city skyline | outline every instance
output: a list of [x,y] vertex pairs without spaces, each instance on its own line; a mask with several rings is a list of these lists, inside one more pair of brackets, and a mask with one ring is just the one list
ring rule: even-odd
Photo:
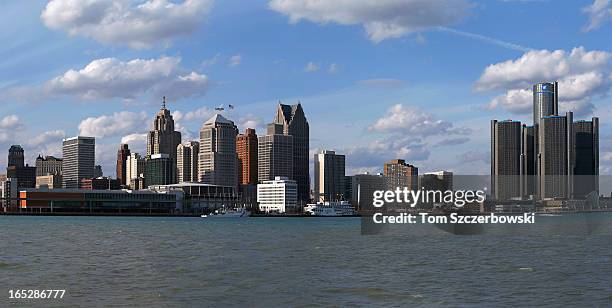
[[[276,103],[302,103],[310,123],[310,161],[319,150],[334,150],[347,156],[347,175],[364,171],[381,172],[385,160],[401,158],[425,171],[446,170],[466,174],[487,174],[489,169],[488,120],[494,118],[530,122],[531,96],[526,88],[538,82],[559,80],[559,115],[572,109],[576,120],[601,117],[601,174],[611,174],[610,128],[605,119],[610,118],[611,52],[607,43],[611,26],[590,9],[592,1],[565,3],[510,1],[480,4],[470,1],[448,2],[457,13],[450,23],[433,21],[415,27],[406,11],[393,12],[385,1],[375,5],[385,14],[402,14],[397,34],[373,31],[369,24],[381,17],[353,14],[364,7],[361,1],[352,6],[338,5],[332,9],[351,20],[341,20],[316,8],[304,13],[299,5],[283,5],[278,1],[233,2],[191,1],[191,16],[169,15],[156,21],[157,26],[177,25],[175,29],[157,38],[149,32],[133,32],[128,22],[125,29],[127,39],[102,35],[109,25],[92,23],[89,29],[75,19],[57,14],[64,0],[45,3],[2,3],[6,31],[0,32],[8,43],[1,51],[19,55],[0,62],[3,92],[0,101],[6,107],[0,114],[0,147],[7,149],[13,144],[22,144],[26,153],[26,162],[32,165],[39,154],[61,156],[61,139],[78,135],[96,137],[96,164],[102,165],[106,175],[114,177],[117,146],[128,142],[132,151],[145,154],[145,136],[165,94],[184,141],[197,139],[198,127],[220,106],[225,106],[224,115],[236,122],[240,132],[249,127],[263,133]],[[413,2],[435,17],[436,4]],[[133,6],[124,6],[136,18],[146,18]],[[26,34],[12,33],[15,28],[29,29]],[[76,3],[74,11],[85,10],[84,4]],[[117,74],[112,83],[100,78]],[[242,16],[237,23],[229,14]],[[0,164],[6,165],[6,156],[2,155]],[[546,8],[547,17],[537,13]],[[469,59],[456,57],[468,53]],[[383,149],[390,155],[380,157]]]

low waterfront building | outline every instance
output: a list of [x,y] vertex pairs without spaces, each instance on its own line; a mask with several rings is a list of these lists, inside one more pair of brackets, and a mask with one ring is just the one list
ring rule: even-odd
[[180,207],[183,213],[207,213],[217,209],[232,209],[236,207],[238,199],[238,195],[234,186],[223,186],[200,183],[182,182],[184,183],[165,185],[156,185],[148,187],[150,190],[161,193],[171,193],[179,191],[183,194],[184,198]]
[[290,180],[286,177],[275,177],[275,180],[264,181],[260,184],[257,185],[257,200],[259,203],[259,211],[266,213],[289,213],[297,211],[297,184],[295,180]]
[[143,191],[121,190],[93,190],[71,189],[36,189],[21,189],[19,192],[19,204],[21,212],[32,212],[36,213],[45,212],[74,213],[128,213],[151,214],[170,214],[180,211],[180,207],[183,196],[181,192],[174,191],[170,192]]

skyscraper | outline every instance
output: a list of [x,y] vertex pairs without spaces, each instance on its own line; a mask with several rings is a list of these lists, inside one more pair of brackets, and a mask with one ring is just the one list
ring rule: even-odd
[[160,185],[166,185],[176,183],[175,174],[174,170],[176,169],[175,162],[168,154],[154,154],[146,158],[145,169],[145,186]]
[[173,166],[174,172],[176,175],[176,151],[177,147],[181,142],[181,133],[175,130],[174,121],[170,111],[166,107],[165,96],[163,99],[162,106],[153,123],[153,129],[148,133],[147,144],[147,157],[156,154],[168,154],[170,158],[174,161]]
[[283,134],[282,130],[283,126],[279,124],[268,124],[268,134],[258,138],[258,178],[259,182],[273,180],[277,177],[284,177],[293,180],[294,170],[293,145],[294,147],[293,136]]
[[343,200],[347,196],[344,196],[345,188],[345,156],[337,154],[333,151],[322,151],[322,152],[314,155],[314,196],[316,202],[323,202]]
[[237,167],[236,138],[238,130],[235,124],[218,113],[204,123],[200,131],[199,175],[199,181],[204,183],[225,186],[231,186],[235,187],[238,183],[237,178]]
[[504,121],[491,120],[491,192],[496,200],[509,200],[513,198],[521,197],[521,183],[520,179],[521,169],[521,122],[509,120]]
[[199,142],[195,141],[189,141],[178,145],[177,150],[177,175],[179,183],[188,182],[198,182],[198,162],[199,146]]
[[288,135],[293,137],[293,179],[298,183],[298,202],[303,205],[308,202],[310,198],[309,149],[309,125],[300,103],[293,105],[285,105],[279,103],[273,123],[283,125],[283,135]]
[[412,165],[405,162],[405,160],[400,159],[396,159],[388,162],[384,164],[384,175],[387,182],[387,189],[394,190],[398,187],[402,188],[406,187],[410,190],[418,190],[418,168]]
[[6,174],[7,178],[12,178],[16,179],[17,188],[34,188],[36,184],[36,168],[28,165],[24,165],[24,152],[23,148],[19,145],[14,145],[10,147],[8,157],[8,165],[6,170]]
[[573,172],[573,198],[585,198],[587,194],[599,190],[599,183],[598,179],[599,171],[599,119],[595,117],[590,121],[577,121],[572,124],[572,135],[574,145]]
[[126,162],[127,158],[130,154],[130,150],[128,144],[121,144],[118,150],[117,154],[116,171],[116,175],[120,185],[126,185]]
[[64,139],[62,148],[63,158],[62,170],[63,176],[62,184],[64,188],[79,188],[80,180],[84,178],[94,178],[95,152],[95,139],[92,137],[77,136],[75,137]]
[[138,185],[134,185],[134,182],[139,182],[139,178],[140,179],[144,179],[144,175],[146,166],[146,162],[144,158],[138,153],[131,153],[128,157],[126,161],[126,185],[130,186],[130,187],[135,189]]
[[573,144],[571,128],[572,128],[573,114],[569,112],[564,116],[545,116],[540,119],[538,151],[538,179],[539,195],[540,199],[563,198],[569,198],[571,190],[571,175],[573,168]]
[[238,157],[238,161],[239,183],[245,185],[252,184],[256,184],[258,180],[258,138],[254,129],[247,128],[244,134],[237,135],[236,145],[236,149]]
[[20,167],[24,166],[24,152],[23,148],[19,145],[13,145],[9,148],[8,161],[7,167],[15,166]]
[[526,200],[535,194],[536,176],[536,172],[534,148],[535,144],[534,126],[528,126],[524,125],[522,126],[521,154],[521,194]]
[[533,123],[536,128],[541,118],[546,116],[557,115],[558,113],[558,83],[557,82],[553,83],[538,83],[533,86]]
[[385,178],[382,174],[360,174],[352,176],[352,189],[351,187],[352,194],[351,201],[356,210],[362,213],[370,213],[374,211],[373,200],[374,191],[386,189],[387,185]]

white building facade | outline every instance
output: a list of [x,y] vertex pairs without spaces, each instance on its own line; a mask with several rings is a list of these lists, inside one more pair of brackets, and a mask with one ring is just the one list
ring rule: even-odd
[[275,177],[275,180],[264,181],[260,184],[257,185],[257,200],[259,204],[259,211],[266,213],[279,213],[277,214],[292,212],[297,212],[297,182],[293,180],[290,180],[286,177]]

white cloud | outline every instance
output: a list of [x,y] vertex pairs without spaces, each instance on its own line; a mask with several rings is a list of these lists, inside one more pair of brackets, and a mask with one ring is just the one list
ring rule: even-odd
[[69,0],[50,0],[41,14],[42,20],[46,26],[52,29],[65,31],[72,36],[80,36],[92,38],[104,44],[119,45],[126,45],[132,48],[146,48],[158,43],[167,43],[176,37],[189,35],[195,31],[209,12],[213,3],[213,0],[185,0],[180,2],[165,0],[83,0],[79,1]]
[[320,68],[321,67],[317,64],[313,62],[309,62],[304,69],[305,72],[315,72],[319,70]]
[[384,163],[388,160],[398,158],[405,159],[410,163],[421,162],[426,160],[431,155],[427,145],[421,141],[421,139],[410,136],[391,136],[380,140],[376,140],[370,143],[366,146],[356,146],[343,150],[347,157],[347,166],[352,169],[361,169],[369,171],[374,170],[380,170]]
[[263,119],[259,117],[250,114],[243,117],[239,118],[237,125],[240,130],[240,132],[244,132],[247,128],[251,128],[256,130],[256,133],[261,134],[259,135],[265,134],[265,128]]
[[331,63],[328,68],[327,71],[328,73],[333,74],[337,73],[339,69],[337,64],[335,63]]
[[465,128],[455,128],[452,123],[435,118],[433,115],[426,113],[418,108],[396,104],[388,109],[385,115],[377,120],[369,129],[372,131],[387,133],[397,133],[410,135],[412,137],[424,137],[436,135],[459,134],[464,134],[470,131]]
[[125,62],[114,58],[106,58],[94,60],[80,70],[68,70],[63,74],[48,81],[42,86],[42,91],[48,96],[61,96],[66,95],[75,96],[81,99],[88,100],[117,98],[132,101],[144,95],[151,95],[156,97],[167,96],[176,99],[195,96],[202,96],[208,89],[210,82],[207,76],[194,72],[187,72],[179,67],[180,58],[170,57],[162,57],[157,59],[137,59]]
[[587,51],[582,47],[577,47],[568,52],[561,50],[550,51],[546,50],[535,50],[527,52],[519,58],[490,65],[486,68],[475,85],[476,91],[499,90],[505,90],[505,93],[496,97],[488,104],[488,108],[495,108],[500,107],[513,113],[524,114],[530,112],[532,101],[531,86],[537,82],[559,80],[559,91],[560,109],[564,111],[573,111],[579,114],[586,115],[591,113],[594,107],[590,102],[593,97],[606,95],[612,87],[612,52],[602,51]]
[[408,34],[425,30],[438,26],[445,26],[456,23],[465,17],[472,6],[468,1],[460,0],[380,0],[376,1],[364,0],[346,0],[324,1],[302,0],[271,0],[268,5],[274,11],[287,15],[292,23],[296,23],[303,19],[322,24],[333,22],[342,25],[362,25],[369,39],[376,43],[387,39],[400,37]]
[[136,113],[127,111],[121,111],[109,116],[108,115],[104,115],[97,117],[90,117],[81,121],[79,125],[79,134],[85,136],[89,136],[98,138],[102,138],[110,136],[117,136],[141,132],[147,131],[150,127],[148,118],[145,112]]
[[61,140],[65,138],[66,133],[62,130],[54,130],[52,131],[47,131],[32,138],[28,139],[26,144],[31,147],[36,147],[47,144],[47,143],[52,142],[61,142]]
[[600,28],[603,24],[612,20],[612,10],[611,3],[612,5],[612,0],[595,0],[591,5],[583,8],[583,12],[588,15],[589,19],[588,23],[583,27],[583,31],[588,32]]
[[24,126],[20,121],[19,116],[12,114],[14,115],[8,115],[4,117],[0,120],[0,142],[5,142],[13,140],[17,132],[23,130]]
[[121,143],[124,144],[128,144],[132,152],[139,153],[142,155],[146,155],[147,133],[141,133],[143,134],[135,133],[133,134],[126,135],[121,138]]
[[218,53],[214,56],[212,57],[203,61],[202,60],[201,66],[206,68],[209,67],[214,66],[219,60],[222,54]]
[[230,56],[229,62],[229,66],[232,67],[236,67],[240,65],[241,63],[242,58],[240,54],[238,54],[231,57]]

